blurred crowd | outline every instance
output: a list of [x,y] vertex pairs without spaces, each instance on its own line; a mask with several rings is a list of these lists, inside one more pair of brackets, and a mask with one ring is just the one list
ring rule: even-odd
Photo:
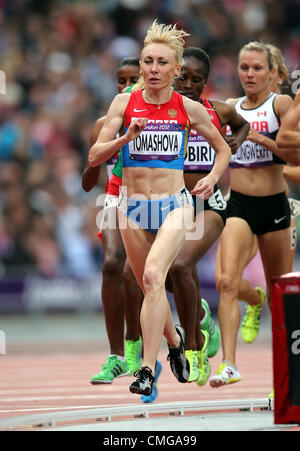
[[237,54],[240,47],[250,40],[260,40],[280,46],[290,73],[298,67],[300,48],[299,0],[163,0],[42,0],[0,0],[0,69],[5,77],[5,94],[0,94],[0,274],[26,267],[34,268],[47,277],[62,273],[83,277],[100,269],[101,261],[101,246],[97,236],[96,217],[99,207],[95,206],[97,197],[105,188],[105,170],[101,175],[99,186],[90,193],[83,193],[81,186],[81,173],[85,163],[91,130],[95,120],[106,112],[109,103],[116,92],[115,70],[120,59],[129,56],[138,56],[148,27],[155,17],[163,23],[176,23],[190,33],[187,45],[200,46],[208,52],[212,61],[210,80],[205,92],[207,96],[221,100],[241,94],[236,72]]

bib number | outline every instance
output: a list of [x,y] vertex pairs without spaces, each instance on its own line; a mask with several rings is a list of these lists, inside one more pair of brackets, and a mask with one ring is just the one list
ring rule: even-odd
[[224,211],[226,209],[227,205],[227,204],[223,197],[222,193],[220,189],[219,189],[208,199],[208,203],[211,208],[216,210],[220,210]]

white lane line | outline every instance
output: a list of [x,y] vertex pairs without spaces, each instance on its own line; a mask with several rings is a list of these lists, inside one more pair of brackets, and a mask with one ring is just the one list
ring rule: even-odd
[[[108,393],[99,392],[95,394],[83,395],[75,395],[53,396],[29,396],[13,398],[2,398],[1,403],[9,403],[18,402],[18,403],[34,401],[36,402],[45,401],[73,400],[78,399],[97,399],[99,400],[105,398],[124,399],[124,398],[128,399],[128,396],[132,396],[128,393],[123,393],[119,389],[118,393],[106,392]],[[249,395],[249,388],[239,389],[238,391],[233,389],[224,391],[225,397],[244,393]],[[169,396],[173,394],[176,395],[178,394],[178,390],[168,390],[164,393]],[[257,388],[254,393],[261,394],[266,393],[266,390],[263,388]],[[218,393],[222,394],[221,393],[222,388],[219,389]],[[216,389],[213,391],[216,392]]]
[[[18,389],[0,389],[0,395],[3,401],[4,397],[10,395],[27,395],[34,394],[69,393],[67,392],[76,393],[86,393],[87,391],[91,392],[96,393],[100,396],[105,393],[120,392],[126,390],[127,384],[117,385],[112,386],[108,384],[101,384],[94,386],[86,384],[85,386],[73,387],[69,385],[64,387],[46,387],[34,388],[26,387]],[[247,384],[247,388],[239,388],[237,385],[234,390],[226,389],[226,393],[231,392],[233,393],[237,391],[247,394],[249,391],[262,392],[270,389],[270,384],[265,383],[265,384],[259,387],[251,387]],[[176,387],[166,383],[162,383],[158,385],[159,389],[163,390],[170,392],[177,393],[178,391]],[[206,395],[207,391],[202,391],[202,395]],[[185,393],[187,394],[191,392],[191,390],[187,390]],[[209,391],[211,394],[211,390],[209,387]]]
[[[18,409],[4,410],[0,410],[0,413],[9,413],[30,412],[51,411],[67,410],[67,411],[71,410],[90,409],[105,408],[109,408],[114,407],[113,403],[108,405],[93,405],[83,406],[85,405],[79,406],[75,406],[55,407],[44,407],[38,408]],[[122,406],[130,406],[133,404],[122,404]]]

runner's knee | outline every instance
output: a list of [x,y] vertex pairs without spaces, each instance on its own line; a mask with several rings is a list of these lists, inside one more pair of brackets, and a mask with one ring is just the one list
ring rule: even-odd
[[123,271],[123,261],[122,254],[120,253],[112,253],[105,256],[102,267],[103,276],[112,277],[122,277]]
[[219,293],[220,294],[231,294],[237,296],[238,292],[238,281],[232,276],[226,274],[222,274],[222,275],[217,277],[216,280],[216,286]]
[[145,265],[145,267],[143,277],[143,285],[146,292],[146,293],[151,291],[155,292],[162,289],[164,286],[164,278],[160,268],[158,266],[155,262],[150,262]]
[[126,264],[124,268],[123,275],[124,282],[129,284],[130,283],[134,280],[135,280],[135,276],[130,265],[128,264]]
[[190,277],[192,277],[192,270],[191,266],[187,264],[187,262],[181,259],[176,259],[171,266],[169,271],[173,281],[185,280],[186,279]]

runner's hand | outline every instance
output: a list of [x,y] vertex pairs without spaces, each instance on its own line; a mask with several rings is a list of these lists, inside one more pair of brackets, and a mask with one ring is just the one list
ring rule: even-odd
[[139,136],[148,123],[148,119],[146,118],[137,118],[133,120],[132,120],[126,134],[126,138],[128,139],[128,142],[134,139]]
[[237,152],[238,148],[238,144],[235,138],[231,136],[225,136],[227,135],[223,136],[224,139],[229,146],[231,151],[231,154],[235,154]]
[[250,128],[246,139],[251,141],[257,144],[262,144],[262,143],[264,139],[264,135],[261,134],[254,130],[255,129]]
[[215,175],[209,174],[207,176],[201,179],[196,183],[195,187],[191,190],[191,194],[196,195],[203,197],[205,201],[206,200],[210,198],[214,193],[214,187],[217,181]]

